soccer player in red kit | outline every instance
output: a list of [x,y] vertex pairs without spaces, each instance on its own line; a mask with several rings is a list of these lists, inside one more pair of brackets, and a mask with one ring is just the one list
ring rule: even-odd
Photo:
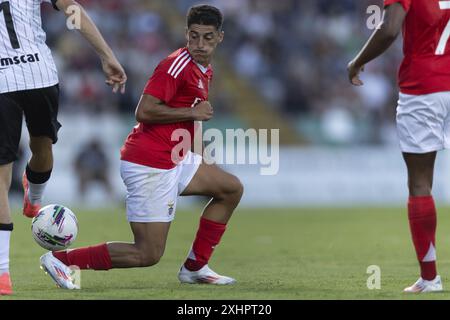
[[436,270],[436,248],[435,244],[436,220],[436,211],[432,193],[434,166],[437,151],[450,147],[450,46],[448,42],[450,35],[450,1],[426,0],[385,0],[385,13],[383,21],[359,54],[348,65],[349,78],[352,84],[357,86],[364,85],[358,76],[365,65],[383,53],[393,42],[403,27],[404,49],[404,58],[399,73],[400,94],[397,111],[397,129],[403,156],[407,166],[409,191],[408,212],[409,223],[413,241],[420,267],[421,275],[418,281],[403,291],[408,292],[430,292],[443,290],[441,280]]
[[68,266],[74,265],[82,269],[107,270],[113,268],[127,268],[151,266],[157,264],[163,254],[170,225],[175,215],[178,196],[203,195],[211,198],[202,214],[198,231],[187,258],[179,271],[178,277],[181,283],[202,283],[223,285],[235,283],[234,279],[216,273],[209,268],[208,261],[226,229],[226,225],[243,194],[243,186],[236,177],[225,172],[215,165],[203,164],[201,156],[185,149],[174,152],[181,141],[171,138],[179,132],[189,133],[188,145],[192,145],[195,121],[209,121],[213,115],[213,109],[208,100],[208,90],[212,75],[210,62],[217,46],[222,42],[224,35],[222,29],[223,18],[221,12],[215,7],[203,5],[191,8],[187,17],[187,47],[178,50],[160,63],[147,84],[136,111],[137,125],[128,137],[121,151],[121,175],[127,188],[126,204],[128,217],[134,237],[134,243],[111,242],[89,247],[57,252],[49,252],[41,257],[41,265],[61,287],[69,289],[76,288],[71,280]]

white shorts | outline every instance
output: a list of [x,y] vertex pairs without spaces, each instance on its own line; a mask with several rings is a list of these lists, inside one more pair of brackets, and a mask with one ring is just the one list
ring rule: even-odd
[[441,150],[450,147],[450,92],[439,92],[437,93],[422,95],[411,95],[400,93],[400,96],[397,109],[397,129],[400,142],[400,147],[403,153],[411,153],[422,154]]
[[127,189],[126,203],[127,217],[129,222],[170,222],[174,219],[178,197],[189,184],[197,171],[202,161],[202,157],[189,151],[185,158],[175,168],[168,170],[153,168],[125,161],[121,161],[121,176]]

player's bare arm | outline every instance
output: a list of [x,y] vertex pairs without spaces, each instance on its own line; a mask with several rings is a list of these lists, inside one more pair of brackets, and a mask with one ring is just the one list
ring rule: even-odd
[[157,98],[150,95],[142,95],[142,96],[135,113],[137,122],[148,124],[165,124],[189,121],[209,121],[213,116],[213,109],[209,101],[203,101],[191,108],[173,108],[168,106],[162,101]]
[[359,73],[364,70],[365,65],[385,52],[393,43],[402,29],[403,23],[407,13],[405,11],[403,7],[400,3],[395,3],[386,7],[384,14],[383,20],[378,28],[374,32],[357,56],[349,63],[347,68],[348,72],[348,76],[351,83],[356,86],[360,86],[364,84],[359,77]]
[[73,0],[58,0],[56,6],[68,16],[69,16],[72,11],[67,9],[71,6],[75,5],[80,8],[81,18],[80,28],[79,30],[82,35],[94,48],[101,60],[103,69],[106,76],[106,83],[113,87],[113,92],[116,93],[120,90],[122,94],[125,93],[125,89],[127,78],[125,71],[115,56],[113,52],[102,36],[95,24],[81,5]]

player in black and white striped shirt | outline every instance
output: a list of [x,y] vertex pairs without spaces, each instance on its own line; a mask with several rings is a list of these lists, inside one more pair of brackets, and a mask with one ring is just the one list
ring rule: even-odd
[[40,14],[41,2],[48,2],[39,0],[31,1],[18,1],[10,0],[6,1],[0,0],[0,93],[4,93],[49,87],[58,84],[58,79],[57,70],[50,51],[45,42],[46,35],[41,26],[41,16]]
[[50,177],[53,166],[52,144],[56,143],[58,130],[61,126],[57,120],[59,93],[57,70],[50,50],[45,43],[46,35],[41,25],[41,2],[51,3],[55,9],[63,11],[68,15],[77,5],[80,13],[80,33],[94,48],[101,60],[107,84],[113,86],[113,92],[125,92],[126,74],[93,22],[79,4],[72,0],[0,0],[0,295],[11,294],[12,288],[9,273],[9,249],[10,235],[13,228],[8,201],[8,193],[11,182],[12,164],[16,159],[21,135],[22,119],[24,114],[30,137],[30,145],[32,156],[27,165],[23,180],[25,194],[23,213],[29,217],[34,217],[40,209],[42,195],[46,184]]

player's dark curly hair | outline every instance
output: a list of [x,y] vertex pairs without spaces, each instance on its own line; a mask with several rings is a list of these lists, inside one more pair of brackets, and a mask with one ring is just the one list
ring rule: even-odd
[[210,25],[215,26],[217,30],[221,30],[223,23],[223,15],[219,9],[213,6],[207,5],[199,5],[191,7],[187,15],[187,22],[188,28],[193,24],[205,25],[209,26]]

